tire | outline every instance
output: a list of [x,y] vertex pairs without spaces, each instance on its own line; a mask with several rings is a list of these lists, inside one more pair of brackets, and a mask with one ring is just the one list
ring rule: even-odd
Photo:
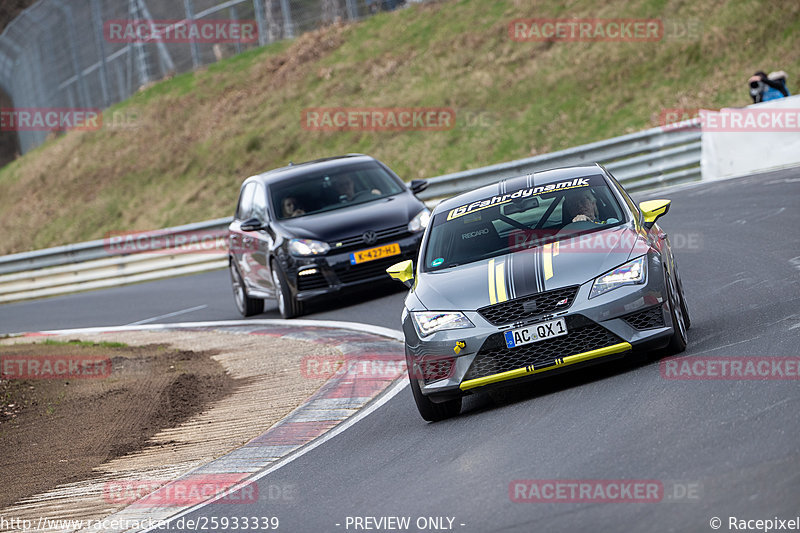
[[681,280],[678,274],[678,289],[680,297],[681,310],[683,315],[685,327],[686,330],[690,329],[691,325],[691,320],[686,303],[683,289]]
[[418,380],[409,375],[413,396],[420,414],[424,420],[431,422],[441,421],[456,416],[460,413],[462,404],[462,398],[457,398],[438,403],[431,401],[429,398],[422,394]]
[[229,266],[230,273],[235,305],[240,314],[244,317],[248,317],[263,313],[264,309],[264,300],[258,299],[248,297],[244,283],[242,278],[232,261]]
[[303,314],[304,310],[303,302],[297,301],[292,295],[285,275],[275,261],[271,264],[273,284],[275,288],[277,305],[282,318],[287,319],[294,318]]
[[687,338],[686,334],[687,328],[683,313],[684,307],[682,296],[676,286],[675,287],[671,277],[667,274],[667,289],[674,332],[670,339],[666,350],[671,354],[677,354],[685,351],[687,344]]

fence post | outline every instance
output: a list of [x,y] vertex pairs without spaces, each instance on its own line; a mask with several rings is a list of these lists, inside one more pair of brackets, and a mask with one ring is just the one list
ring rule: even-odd
[[91,4],[93,23],[95,27],[95,43],[100,59],[100,77],[101,92],[103,100],[103,108],[107,107],[111,104],[108,89],[108,81],[107,62],[104,41],[105,37],[101,12],[98,2],[100,0],[91,0]]
[[[164,67],[166,68],[166,71],[173,72],[175,71],[175,67],[170,55],[164,44],[161,40],[155,40],[156,47],[159,52],[162,63],[162,74],[166,74]],[[143,14],[145,19],[151,22],[153,19],[144,1],[145,0],[139,0],[139,5]]]
[[283,16],[284,22],[284,38],[288,38],[290,39],[294,37],[293,27],[289,2],[288,0],[281,0],[281,8]]
[[[190,44],[193,67],[197,68],[201,65],[198,44],[193,39]],[[183,0],[184,5],[185,17],[188,21],[190,25],[194,23],[194,15],[193,11],[192,0]]]
[[253,0],[254,11],[258,28],[258,35],[259,45],[262,46],[267,43],[267,30],[265,26],[265,18],[263,0]]
[[356,20],[358,17],[358,13],[356,4],[354,0],[346,0],[346,7],[349,20]]
[[[236,10],[235,6],[231,6],[229,9],[229,16],[231,21],[239,20]],[[241,43],[238,38],[234,44],[237,56],[242,50]]]
[[61,0],[50,0],[64,12],[66,20],[67,31],[69,36],[69,45],[73,69],[77,80],[79,96],[78,101],[87,107],[91,107],[91,102],[80,65],[78,59],[77,48],[78,39],[75,30],[75,21],[70,6],[63,4]]

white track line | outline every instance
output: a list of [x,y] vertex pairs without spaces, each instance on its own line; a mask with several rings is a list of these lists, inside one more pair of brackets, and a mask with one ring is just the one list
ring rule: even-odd
[[[370,333],[401,341],[405,340],[401,331],[384,327],[353,322],[324,320],[297,319],[293,320],[269,319],[254,319],[252,320],[240,320],[195,322],[137,325],[107,326],[40,331],[37,333],[54,334],[71,334],[147,330],[170,329],[186,329],[210,327],[230,327],[254,325],[277,326],[320,327],[344,329]],[[18,335],[12,332],[11,336]]]
[[138,325],[146,324],[160,319],[176,316],[207,308],[209,306],[206,304],[202,305],[177,311],[134,322],[127,324],[127,326]]

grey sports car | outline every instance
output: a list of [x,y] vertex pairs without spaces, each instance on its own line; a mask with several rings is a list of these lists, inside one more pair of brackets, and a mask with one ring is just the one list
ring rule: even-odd
[[432,422],[459,414],[463,395],[502,385],[536,379],[639,350],[669,349],[673,353],[684,351],[690,322],[678,271],[668,238],[655,221],[669,210],[670,200],[652,200],[636,205],[607,169],[597,165],[556,169],[508,179],[443,201],[436,207],[422,241],[417,263],[407,260],[386,269],[390,276],[410,286],[402,317],[408,367],[413,394],[422,417]]

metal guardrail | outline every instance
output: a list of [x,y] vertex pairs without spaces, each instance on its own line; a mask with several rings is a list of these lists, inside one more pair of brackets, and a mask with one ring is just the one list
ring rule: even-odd
[[506,178],[554,168],[585,164],[601,163],[630,191],[637,191],[667,183],[671,184],[700,179],[701,137],[698,120],[682,122],[674,127],[659,127],[550,153],[462,172],[454,173],[429,179],[429,187],[418,196],[423,199],[444,198]]
[[[555,152],[429,179],[429,187],[418,196],[430,204],[442,199],[509,177],[565,166],[602,163],[630,192],[701,179],[701,134],[699,120],[683,122],[677,127],[655,128]],[[148,253],[119,253],[108,239],[104,239],[10,255],[0,257],[0,303],[125,284],[221,268],[228,264],[224,253],[185,253],[160,250]],[[127,236],[135,240],[137,235],[169,237],[174,244],[178,236],[190,236],[199,232],[213,234],[224,231],[232,219],[229,217]]]

